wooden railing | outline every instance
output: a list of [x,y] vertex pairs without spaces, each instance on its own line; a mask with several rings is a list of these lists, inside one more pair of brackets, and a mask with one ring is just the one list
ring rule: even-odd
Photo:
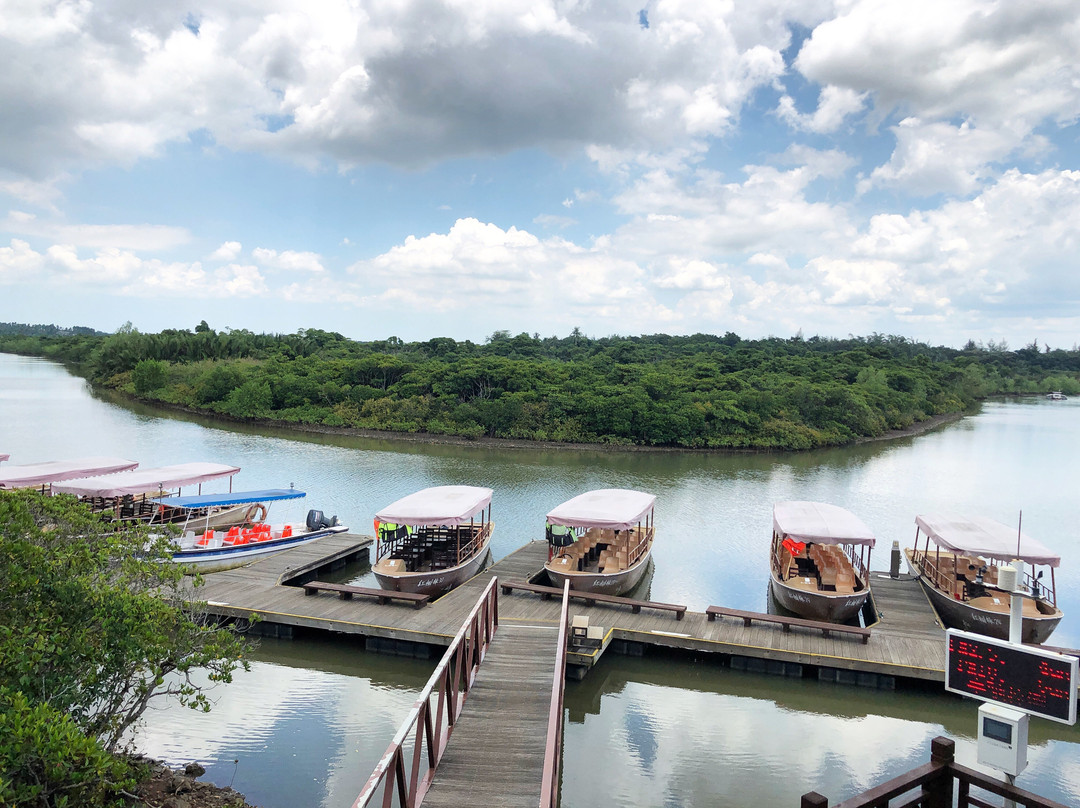
[[[1001,808],[995,804],[970,793],[973,786],[1029,808],[1067,808],[1061,804],[954,763],[955,744],[952,740],[939,736],[931,742],[931,762],[832,807],[835,808],[953,808]],[[829,808],[828,799],[816,792],[809,792],[801,797],[800,808]],[[890,800],[900,798],[894,805]]]
[[559,764],[562,746],[564,697],[567,645],[568,618],[570,583],[565,581],[564,586],[551,699],[549,712],[542,785],[539,808],[556,808],[559,796]]
[[[450,645],[369,779],[353,804],[353,808],[367,807],[382,785],[382,808],[391,808],[396,793],[401,808],[417,808],[430,786],[461,710],[498,625],[498,579],[493,577]],[[412,738],[411,758],[407,768],[405,744]]]

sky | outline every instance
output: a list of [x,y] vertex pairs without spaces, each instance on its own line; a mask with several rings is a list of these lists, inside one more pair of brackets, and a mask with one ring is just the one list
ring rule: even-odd
[[1080,0],[648,0],[219,0],[203,5],[173,0],[0,0],[0,321],[84,325],[111,332],[127,322],[144,332],[197,326],[279,333],[317,327],[362,340],[485,339],[497,331],[545,336],[736,333],[745,338],[893,334],[939,345],[1074,348],[1080,341]]

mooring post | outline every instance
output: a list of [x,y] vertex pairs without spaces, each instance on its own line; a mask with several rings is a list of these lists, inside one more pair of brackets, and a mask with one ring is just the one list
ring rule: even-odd
[[801,796],[800,808],[828,808],[829,803],[827,798],[817,792],[813,791]]
[[901,564],[901,553],[898,540],[894,540],[892,544],[890,570],[890,577],[893,579],[898,579],[900,574]]
[[938,764],[942,767],[939,776],[923,785],[922,790],[924,797],[922,804],[925,808],[951,808],[954,786],[951,768],[955,754],[955,742],[948,738],[938,736],[931,741],[931,763]]

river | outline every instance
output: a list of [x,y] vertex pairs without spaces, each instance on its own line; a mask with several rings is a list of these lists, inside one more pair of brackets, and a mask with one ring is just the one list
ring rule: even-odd
[[[800,454],[719,455],[699,453],[540,450],[418,444],[245,428],[94,396],[84,382],[52,362],[0,354],[0,448],[15,464],[98,454],[127,456],[147,467],[202,460],[240,465],[236,490],[295,485],[309,493],[303,505],[337,515],[357,533],[370,533],[372,513],[395,499],[429,484],[483,484],[495,489],[493,555],[497,560],[541,533],[545,511],[583,490],[602,487],[634,487],[657,494],[657,539],[649,596],[702,611],[709,603],[765,611],[772,503],[784,499],[822,500],[850,508],[880,537],[872,566],[887,569],[892,540],[911,546],[916,513],[941,511],[985,515],[1014,526],[1022,513],[1023,530],[1062,554],[1057,598],[1066,615],[1051,642],[1080,647],[1080,606],[1076,450],[1080,443],[1080,402],[1032,398],[984,403],[979,413],[917,437]],[[740,673],[703,661],[608,656],[582,683],[568,683],[561,805],[676,806],[798,805],[799,794],[814,788],[836,801],[926,761],[931,737],[944,732],[957,741],[959,762],[974,766],[975,704],[942,694],[890,693]],[[338,640],[262,641],[251,670],[217,692],[217,706],[207,715],[171,707],[153,711],[135,740],[141,750],[178,764],[196,759],[208,768],[207,780],[232,785],[264,808],[349,805],[431,671],[432,662],[380,657]],[[1017,784],[1065,803],[1080,805],[1080,731],[1033,718],[1029,765]],[[370,581],[361,568],[354,579]]]

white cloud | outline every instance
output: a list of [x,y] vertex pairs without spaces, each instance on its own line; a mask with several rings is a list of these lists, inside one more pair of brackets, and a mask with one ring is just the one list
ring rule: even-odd
[[32,279],[46,286],[69,291],[73,288],[112,288],[122,295],[147,298],[183,296],[197,298],[216,298],[246,297],[266,294],[267,288],[256,267],[233,265],[208,272],[198,263],[166,262],[141,258],[133,252],[112,248],[98,250],[92,257],[81,257],[75,245],[54,244],[42,252],[33,251],[28,243],[13,238],[10,247],[0,248],[0,283],[15,283]]
[[907,118],[891,129],[896,136],[897,146],[888,163],[874,169],[869,179],[859,183],[859,192],[865,192],[876,186],[896,187],[913,194],[926,196],[941,193],[963,196],[974,192],[990,172],[990,164],[1006,156],[1015,145],[1012,138],[997,131],[976,130],[966,123],[956,126],[946,123],[925,123],[915,118]]
[[41,219],[30,213],[12,210],[0,224],[0,229],[25,236],[34,236],[82,247],[108,249],[126,249],[144,251],[158,251],[170,249],[188,243],[191,235],[185,228],[160,225],[105,225],[67,224]]
[[829,85],[824,87],[820,94],[817,108],[811,116],[799,113],[792,98],[786,95],[780,98],[778,109],[778,115],[795,129],[821,134],[832,133],[839,129],[847,118],[863,110],[867,93],[856,91],[850,88],[837,87]]
[[315,273],[321,273],[325,271],[320,257],[317,253],[287,250],[280,253],[276,250],[264,248],[255,248],[252,253],[253,258],[262,266],[282,270]]
[[784,73],[781,51],[790,43],[789,17],[810,21],[809,15],[765,7],[745,9],[666,1],[650,9],[650,29],[641,29],[634,9],[538,0],[499,2],[422,1],[303,4],[279,0],[266,7],[228,0],[202,13],[195,33],[186,24],[191,9],[168,0],[148,6],[106,1],[92,4],[22,5],[6,8],[0,34],[0,104],[6,110],[0,166],[18,177],[46,180],[67,167],[99,163],[131,164],[200,129],[227,147],[266,150],[306,161],[329,157],[347,166],[374,160],[413,166],[459,155],[534,147],[558,150],[592,143],[677,145],[680,140],[729,131],[749,96]]
[[240,255],[242,248],[242,243],[235,241],[229,241],[224,243],[210,255],[210,260],[228,262],[233,261]]

